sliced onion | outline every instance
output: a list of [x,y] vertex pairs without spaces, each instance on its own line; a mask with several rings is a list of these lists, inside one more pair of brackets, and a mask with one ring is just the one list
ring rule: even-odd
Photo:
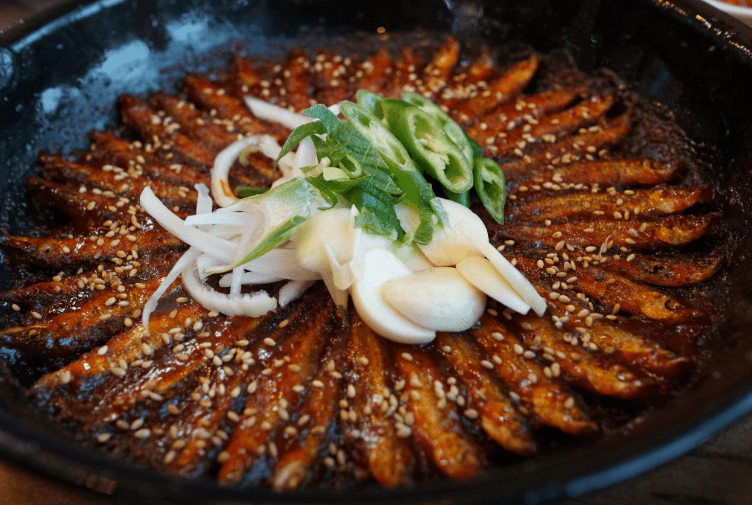
[[211,194],[209,193],[209,189],[204,183],[200,182],[193,186],[198,194],[198,198],[196,200],[196,214],[198,215],[211,213],[214,203],[211,198]]
[[241,293],[242,283],[242,277],[243,271],[242,267],[237,267],[232,270],[230,288],[230,296],[238,295]]
[[254,116],[258,118],[278,123],[287,128],[292,130],[304,124],[314,121],[314,119],[304,115],[291,111],[287,109],[250,96],[244,96],[244,101]]
[[195,215],[191,216],[187,216],[184,222],[186,226],[224,225],[229,226],[233,226],[243,228],[253,225],[254,217],[247,213],[239,212],[215,212],[211,213]]
[[196,215],[207,215],[211,214],[213,207],[213,201],[211,197],[209,188],[205,184],[201,183],[198,183],[194,186],[198,194],[196,210]]
[[316,282],[314,281],[291,281],[283,285],[280,289],[278,296],[280,307],[284,307],[291,302],[298,299],[309,288]]
[[225,263],[209,254],[203,254],[196,259],[196,264],[199,274],[201,280],[205,280],[211,274],[213,269],[222,269],[218,271],[225,272],[232,268],[226,265]]
[[215,310],[229,316],[243,315],[250,317],[258,317],[277,309],[277,300],[261,290],[251,294],[228,295],[216,291],[201,281],[198,276],[198,272],[195,266],[183,272],[183,285],[188,294],[204,307],[209,310]]
[[258,146],[258,138],[254,136],[239,139],[218,153],[215,158],[213,167],[211,170],[211,191],[215,201],[222,207],[226,207],[234,203],[238,200],[229,184],[229,172],[236,160],[244,150],[250,147]]
[[191,266],[200,255],[200,251],[194,248],[189,248],[178,260],[168,274],[164,277],[159,286],[150,297],[144,306],[142,313],[142,323],[148,334],[148,323],[150,316],[156,308],[160,299],[168,289],[171,284],[176,280],[181,273]]
[[245,270],[273,274],[291,280],[316,280],[320,279],[319,274],[310,270],[304,269],[297,261],[295,249],[281,249],[277,248],[256,259],[242,265]]
[[[286,280],[286,278],[259,272],[244,272],[239,276],[241,285],[247,285],[266,284]],[[219,287],[231,287],[233,278],[233,273],[222,275],[219,281]]]
[[[259,258],[238,266],[245,271],[252,272],[282,279],[306,281],[313,281],[321,278],[318,273],[306,269],[297,263],[294,250],[278,248],[270,251]],[[199,269],[201,272],[208,275],[228,272],[233,266],[216,261],[210,264],[204,262],[204,267]]]
[[235,195],[229,183],[229,172],[237,159],[244,150],[255,146],[259,147],[262,153],[266,156],[272,159],[276,159],[281,152],[281,148],[275,138],[267,134],[262,135],[255,135],[239,139],[228,146],[217,154],[215,158],[213,167],[211,170],[211,191],[214,198],[218,205],[222,207],[228,207],[239,200]]
[[229,263],[237,253],[237,246],[232,242],[217,237],[192,227],[186,227],[184,221],[167,208],[156,196],[148,185],[142,192],[140,198],[140,203],[144,210],[164,228],[184,242],[204,252],[212,254]]

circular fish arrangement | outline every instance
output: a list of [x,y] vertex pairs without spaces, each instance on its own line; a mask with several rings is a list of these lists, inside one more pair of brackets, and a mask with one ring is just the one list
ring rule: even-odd
[[123,96],[119,103],[123,124],[117,131],[92,132],[92,147],[75,159],[47,153],[40,155],[40,173],[27,181],[36,203],[70,216],[64,225],[0,239],[0,249],[18,274],[13,289],[4,292],[0,342],[5,360],[26,388],[30,402],[68,428],[74,437],[113,455],[173,475],[210,477],[229,485],[266,485],[276,490],[348,488],[367,481],[394,488],[441,478],[468,479],[496,466],[623,429],[647,409],[684,387],[701,361],[702,338],[719,318],[713,295],[722,287],[723,246],[714,235],[713,191],[701,181],[693,147],[679,129],[610,74],[583,75],[561,54],[525,54],[503,65],[485,48],[469,49],[453,39],[352,56],[292,49],[284,62],[239,57],[211,78],[189,74],[179,97],[157,92],[146,98]]

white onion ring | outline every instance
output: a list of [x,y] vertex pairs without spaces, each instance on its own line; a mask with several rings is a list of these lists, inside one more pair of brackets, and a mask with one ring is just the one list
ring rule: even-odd
[[253,224],[253,217],[246,213],[238,212],[214,212],[207,214],[199,214],[186,217],[184,222],[186,226],[196,226],[201,227],[207,225],[221,225],[232,226],[240,228],[244,228]]
[[249,294],[229,295],[217,292],[201,281],[198,276],[198,271],[195,265],[183,272],[183,286],[188,294],[206,309],[214,310],[229,316],[243,315],[250,317],[259,317],[277,308],[277,300],[262,290]]
[[144,306],[142,313],[142,323],[148,334],[148,323],[150,316],[156,308],[160,299],[168,289],[171,284],[177,279],[180,274],[192,265],[200,254],[200,251],[194,248],[189,248],[178,260],[168,274],[164,277],[159,286],[150,297]]
[[229,184],[229,171],[242,152],[250,147],[259,146],[264,154],[273,159],[277,157],[281,151],[281,149],[275,139],[268,135],[254,135],[237,140],[218,153],[215,158],[213,167],[211,170],[211,193],[218,205],[222,207],[227,207],[238,201]]
[[280,308],[281,307],[285,307],[289,303],[300,298],[305,291],[313,285],[316,281],[299,281],[293,280],[283,285],[278,294]]
[[[284,277],[258,272],[244,272],[239,276],[241,285],[247,285],[264,284],[286,280]],[[233,278],[233,274],[229,273],[222,276],[219,281],[219,287],[231,287]]]
[[304,124],[314,121],[314,119],[279,106],[271,104],[269,102],[249,96],[244,96],[244,101],[254,116],[258,118],[278,123],[287,128],[292,130]]

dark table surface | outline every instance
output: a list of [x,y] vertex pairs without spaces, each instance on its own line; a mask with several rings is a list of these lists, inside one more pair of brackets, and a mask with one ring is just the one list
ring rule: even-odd
[[[605,489],[574,498],[555,501],[553,505],[752,505],[752,413],[743,417],[726,429],[692,451],[649,472]],[[85,489],[53,482],[0,461],[0,505],[103,505],[109,501]],[[0,0],[0,29],[5,27],[55,3],[60,0]]]

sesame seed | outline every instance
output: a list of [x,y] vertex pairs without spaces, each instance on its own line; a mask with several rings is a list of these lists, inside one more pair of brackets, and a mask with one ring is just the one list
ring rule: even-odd
[[474,409],[466,409],[463,413],[466,418],[471,419],[476,419],[480,416],[479,415],[478,411]]
[[411,428],[407,426],[402,423],[395,423],[396,431],[396,435],[401,438],[405,438],[411,436],[412,432]]
[[559,377],[561,371],[559,363],[555,362],[550,366],[550,368],[553,376],[555,377]]
[[297,421],[298,426],[302,426],[306,424],[310,419],[310,415],[306,414],[303,414]]

